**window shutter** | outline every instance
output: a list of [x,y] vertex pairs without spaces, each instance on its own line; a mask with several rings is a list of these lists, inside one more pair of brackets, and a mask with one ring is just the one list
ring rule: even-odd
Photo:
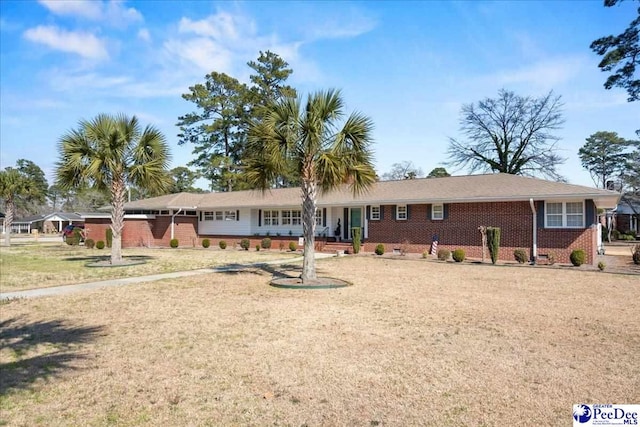
[[409,220],[410,218],[410,206],[412,205],[406,205],[406,219]]
[[449,204],[443,204],[443,218],[444,220],[448,219],[449,213]]
[[199,213],[199,220],[202,221],[203,219],[203,214],[201,210]]
[[343,237],[344,239],[348,239],[348,235],[349,215],[349,210],[348,208],[344,208],[343,213],[344,214],[343,219]]
[[260,208],[258,211],[258,227],[261,227],[262,211]]
[[382,205],[380,205],[380,220],[383,220],[384,218],[384,206]]
[[327,225],[327,208],[323,208],[322,213],[322,221],[323,227],[326,227]]
[[366,207],[366,211],[365,216],[366,220],[369,220],[370,218],[370,205],[367,205]]
[[236,220],[239,221],[239,210],[237,210],[236,213]]
[[537,227],[540,228],[544,228],[545,224],[545,215],[544,208],[545,206],[544,201],[539,201],[535,203],[537,219]]
[[589,199],[585,201],[585,225],[588,229],[591,225],[595,223],[596,215],[596,209],[593,200]]
[[392,219],[395,220],[397,219],[396,205],[392,205],[391,209]]
[[427,204],[426,207],[426,212],[427,220],[431,220],[432,218],[432,206],[431,204]]

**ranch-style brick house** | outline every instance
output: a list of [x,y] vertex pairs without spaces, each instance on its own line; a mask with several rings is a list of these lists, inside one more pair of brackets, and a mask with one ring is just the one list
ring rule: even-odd
[[[468,257],[480,258],[482,254],[481,226],[501,227],[500,260],[513,260],[513,250],[520,248],[541,259],[551,256],[558,262],[567,263],[572,249],[586,250],[589,263],[593,263],[601,243],[597,209],[612,209],[617,205],[620,195],[612,191],[506,174],[487,174],[452,177],[376,182],[366,193],[355,196],[347,186],[339,190],[320,195],[317,202],[316,233],[319,249],[335,250],[336,241],[349,241],[352,227],[361,227],[365,252],[372,252],[377,244],[383,243],[388,251],[401,247],[412,252],[428,251],[436,238],[439,248],[464,249]],[[268,235],[277,247],[280,240],[287,244],[302,235],[301,197],[299,188],[200,194],[185,193],[173,194],[126,203],[123,247],[148,246],[168,246],[172,238],[178,239],[181,246],[200,245],[203,238],[209,238],[215,246],[218,240],[225,240],[230,244],[249,237],[253,247]],[[110,223],[109,215],[84,219],[89,238],[103,240]]]

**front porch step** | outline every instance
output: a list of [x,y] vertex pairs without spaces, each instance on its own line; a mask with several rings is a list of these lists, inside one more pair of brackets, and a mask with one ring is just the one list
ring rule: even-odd
[[336,253],[337,251],[352,252],[353,248],[352,244],[349,242],[326,242],[322,247],[321,251],[327,253]]

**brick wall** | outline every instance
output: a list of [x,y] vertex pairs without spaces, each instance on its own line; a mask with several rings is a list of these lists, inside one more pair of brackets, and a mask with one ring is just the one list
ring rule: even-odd
[[[171,237],[171,216],[156,216],[156,219],[126,219],[122,236],[122,247],[168,247]],[[199,245],[201,241],[197,235],[196,231],[197,225],[197,217],[193,216],[176,216],[174,222],[174,237],[178,239],[180,246],[188,246]],[[87,230],[87,237],[96,241],[101,240],[106,241],[106,229],[110,227],[111,219],[97,219],[93,218],[85,220],[85,226]]]
[[[430,249],[433,235],[439,235],[439,248],[453,249],[463,248],[469,258],[482,258],[482,240],[478,226],[493,226],[501,228],[501,245],[499,253],[499,260],[514,260],[513,251],[519,248],[526,249],[531,255],[532,245],[532,214],[528,202],[490,202],[486,203],[471,203],[449,204],[445,207],[447,214],[445,220],[430,220],[430,206],[425,204],[409,205],[409,220],[396,220],[393,205],[382,206],[382,219],[378,221],[369,221],[369,237],[364,246],[365,252],[373,251],[378,242],[384,244],[387,251],[404,246],[411,252],[422,252]],[[568,263],[571,250],[580,248],[587,252],[589,263],[593,263],[595,247],[595,229],[571,229],[551,230],[538,228],[538,254],[553,254],[557,262]],[[402,245],[402,241],[409,244]]]

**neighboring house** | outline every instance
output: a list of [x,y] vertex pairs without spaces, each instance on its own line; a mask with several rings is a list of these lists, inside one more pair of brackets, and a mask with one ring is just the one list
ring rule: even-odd
[[84,224],[84,214],[80,213],[55,212],[48,214],[39,214],[17,219],[12,222],[11,228],[11,232],[20,234],[25,233],[30,234],[34,229],[44,233],[56,233],[61,232],[66,225],[73,224]]
[[640,215],[640,204],[633,203],[626,200],[621,200],[614,211],[616,229],[620,232],[625,234],[631,231],[635,231],[637,236],[640,236],[640,224],[638,218]]
[[[350,240],[352,227],[361,227],[365,251],[372,251],[379,242],[389,250],[402,247],[413,252],[429,250],[434,239],[438,240],[440,248],[464,249],[468,257],[482,257],[482,242],[478,226],[493,226],[501,228],[500,260],[513,260],[513,251],[518,248],[528,249],[532,257],[535,243],[539,255],[553,255],[558,262],[568,262],[571,250],[580,248],[586,250],[590,264],[594,261],[599,242],[599,227],[597,223],[597,209],[611,209],[617,205],[619,197],[617,192],[506,174],[488,174],[439,178],[376,182],[366,193],[354,197],[347,187],[318,197],[316,219],[318,240]],[[301,198],[299,188],[273,190],[198,194],[180,193],[126,203],[125,227],[123,233],[123,247],[142,246],[168,246],[171,238],[176,237],[182,246],[198,245],[203,238],[226,239],[236,243],[241,237],[253,238],[252,246],[266,235],[276,240],[295,241],[302,235]],[[86,218],[89,238],[103,240],[110,220],[105,214],[102,218]]]

